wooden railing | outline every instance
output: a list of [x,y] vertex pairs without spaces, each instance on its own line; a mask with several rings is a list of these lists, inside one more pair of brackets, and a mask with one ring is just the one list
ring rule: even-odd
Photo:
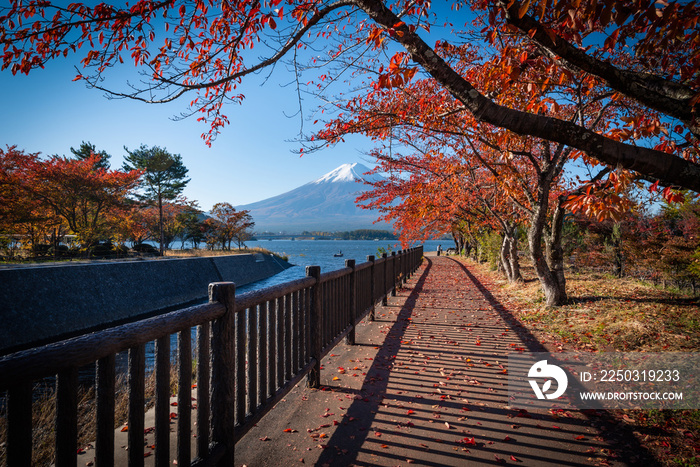
[[[32,465],[32,419],[33,387],[36,381],[49,376],[56,376],[55,466],[77,465],[78,411],[78,368],[96,362],[96,404],[95,465],[114,466],[116,353],[128,350],[128,466],[144,465],[144,419],[146,364],[146,344],[155,340],[155,466],[170,466],[170,409],[171,335],[177,334],[178,412],[176,458],[178,465],[233,465],[234,444],[283,397],[307,375],[310,387],[318,387],[320,383],[321,359],[345,337],[349,344],[354,344],[354,326],[368,315],[373,321],[375,305],[397,290],[420,265],[423,251],[421,246],[376,258],[370,255],[365,263],[356,265],[354,260],[346,260],[346,268],[322,274],[317,266],[307,267],[307,277],[273,287],[236,296],[234,283],[214,283],[209,285],[209,302],[146,319],[2,357],[0,361],[0,391],[4,390],[7,421],[6,459],[10,467]],[[193,386],[196,390],[196,447],[194,461],[191,451]],[[196,351],[193,357],[192,330],[196,329]],[[196,362],[196,381],[192,380],[193,358]]]

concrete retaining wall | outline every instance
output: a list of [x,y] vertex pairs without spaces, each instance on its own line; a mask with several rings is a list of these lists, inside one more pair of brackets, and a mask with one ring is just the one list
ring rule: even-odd
[[291,266],[277,257],[257,253],[253,254],[181,259],[169,259],[42,266],[0,270],[0,355],[6,353],[82,332],[102,328],[108,323],[124,322],[207,298],[209,282],[232,281],[240,286],[270,277]]

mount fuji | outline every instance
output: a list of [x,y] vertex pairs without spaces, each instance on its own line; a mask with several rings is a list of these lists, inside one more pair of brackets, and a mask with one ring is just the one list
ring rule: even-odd
[[378,212],[359,208],[354,201],[367,187],[362,184],[362,180],[375,181],[382,177],[375,175],[365,175],[370,169],[357,163],[343,165],[315,180],[283,194],[253,203],[236,207],[236,209],[248,209],[255,222],[255,232],[273,232],[300,233],[304,231],[344,231],[362,229],[392,230],[392,226],[384,222],[373,223],[380,216]]

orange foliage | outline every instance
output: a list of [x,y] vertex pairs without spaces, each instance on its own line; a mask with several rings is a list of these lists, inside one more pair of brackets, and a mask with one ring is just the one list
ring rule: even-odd
[[[105,3],[57,5],[45,0],[11,0],[8,7],[0,8],[0,43],[2,47],[2,68],[25,74],[53,59],[82,51],[83,71],[76,78],[116,95],[151,102],[165,102],[191,95],[189,113],[210,124],[203,136],[208,145],[229,119],[222,112],[224,103],[243,100],[237,89],[247,75],[272,66],[295,51],[314,45],[310,66],[322,69],[321,81],[332,80],[354,68],[354,78],[371,69],[376,75],[374,91],[400,89],[414,80],[420,68],[436,80],[442,94],[449,94],[479,121],[588,152],[587,157],[641,173],[665,185],[699,189],[698,145],[700,105],[700,30],[698,23],[700,8],[696,2],[650,2],[643,0],[535,0],[499,2],[488,0],[454,1],[449,15],[426,0],[391,2],[376,0],[311,1],[283,0],[217,2],[213,0],[138,0],[128,7]],[[604,101],[629,100],[636,101],[613,127],[587,131],[590,122],[561,115],[558,108],[567,104],[566,97],[542,95],[548,87],[568,84],[574,79],[582,96],[602,86],[609,91]],[[152,80],[140,88],[123,91],[102,88],[101,75],[126,59]],[[478,76],[465,72],[468,62],[453,53],[478,53],[478,64],[490,63],[488,75]],[[446,25],[435,46],[429,46],[417,33],[444,18]],[[518,87],[516,103],[500,99],[510,87]],[[653,145],[635,145],[630,138],[656,137]],[[262,42],[267,48],[261,59],[248,52]],[[329,64],[344,63],[334,78]],[[462,46],[464,37],[474,50]],[[405,50],[394,54],[396,43]]]
[[28,199],[62,219],[84,245],[90,245],[109,236],[114,225],[113,218],[117,212],[125,208],[128,194],[135,188],[141,175],[139,171],[124,172],[94,168],[99,156],[94,155],[84,160],[75,160],[54,156],[42,161],[37,155],[24,156],[18,159],[13,172],[13,182]]

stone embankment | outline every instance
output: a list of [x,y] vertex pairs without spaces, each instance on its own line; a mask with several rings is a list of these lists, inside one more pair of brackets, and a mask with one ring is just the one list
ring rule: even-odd
[[109,323],[122,323],[203,300],[207,297],[209,282],[231,281],[241,286],[267,278],[288,268],[290,264],[272,255],[256,253],[239,255],[174,259],[165,259],[117,262],[104,262],[73,264],[67,263],[45,266],[0,269],[0,317],[2,321],[0,328],[0,355],[88,331],[103,328]]

